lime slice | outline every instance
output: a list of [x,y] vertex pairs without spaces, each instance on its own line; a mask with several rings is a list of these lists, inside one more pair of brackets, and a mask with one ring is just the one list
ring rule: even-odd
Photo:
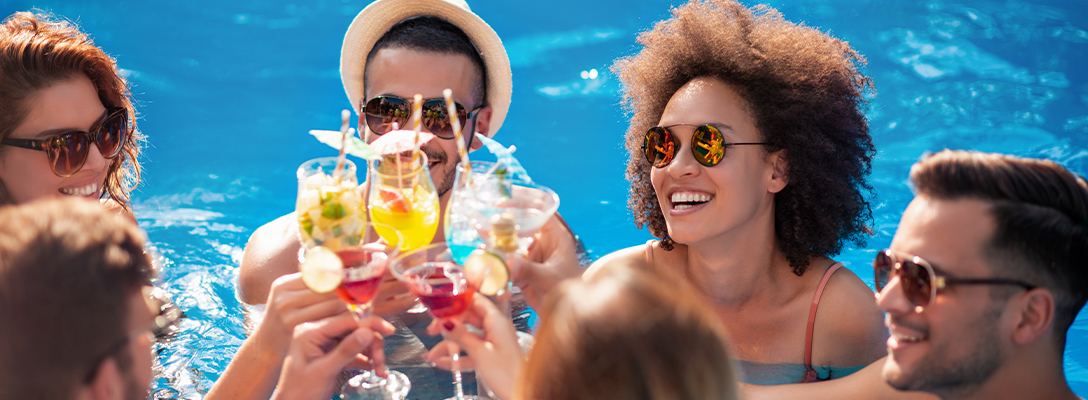
[[343,278],[343,265],[341,260],[337,254],[328,248],[321,246],[316,246],[307,250],[305,254],[305,261],[300,264],[299,268],[303,282],[308,288],[317,293],[327,293],[337,288],[340,284]]
[[495,295],[507,286],[509,279],[509,274],[504,261],[498,254],[484,249],[477,249],[472,252],[466,260],[464,266],[466,273],[470,276],[478,276],[483,273],[487,274],[478,290],[479,293],[489,296]]

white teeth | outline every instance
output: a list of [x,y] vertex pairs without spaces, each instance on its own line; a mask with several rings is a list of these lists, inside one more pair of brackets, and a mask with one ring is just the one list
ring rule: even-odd
[[[707,202],[713,198],[713,196],[705,194],[700,193],[682,192],[672,194],[671,199],[672,203],[684,203],[695,202],[702,203]],[[676,207],[679,209],[679,206]]]
[[922,338],[918,337],[909,336],[900,334],[894,334],[894,335],[898,341],[903,342],[917,342],[922,340]]
[[88,196],[98,191],[97,183],[92,183],[86,186],[75,188],[64,188],[60,189],[60,192],[67,195],[82,196]]

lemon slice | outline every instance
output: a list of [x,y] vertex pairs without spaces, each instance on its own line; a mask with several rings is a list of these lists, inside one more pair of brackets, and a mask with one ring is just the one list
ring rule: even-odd
[[476,276],[485,272],[487,273],[482,282],[477,292],[489,296],[495,295],[505,288],[509,280],[509,274],[504,261],[498,254],[482,249],[477,249],[472,252],[466,260],[464,266],[466,273],[470,276]]
[[341,260],[337,254],[328,248],[321,246],[316,246],[307,250],[305,254],[305,261],[300,264],[299,269],[302,275],[301,277],[304,283],[308,288],[317,293],[326,293],[335,289],[341,284],[343,277],[343,265]]

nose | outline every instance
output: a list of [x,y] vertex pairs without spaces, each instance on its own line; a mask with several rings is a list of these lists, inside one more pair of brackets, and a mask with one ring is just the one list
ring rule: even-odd
[[97,174],[107,167],[110,161],[104,158],[97,144],[89,146],[87,159],[81,169]]
[[667,173],[674,179],[681,179],[694,177],[701,173],[701,166],[695,159],[690,148],[690,139],[687,143],[681,140],[680,145],[676,152],[675,156],[671,163],[666,167]]
[[915,306],[908,300],[901,287],[902,283],[898,275],[894,273],[889,281],[876,296],[876,300],[877,304],[881,309],[890,314],[900,314],[912,311],[916,311]]

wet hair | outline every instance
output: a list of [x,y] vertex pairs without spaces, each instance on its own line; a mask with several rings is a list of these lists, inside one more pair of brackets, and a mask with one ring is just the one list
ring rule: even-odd
[[145,285],[150,285],[152,273],[150,259],[144,254],[142,234],[133,223],[106,211],[98,204],[81,199],[61,198],[36,201],[23,205],[0,207],[0,258],[0,360],[0,399],[57,398],[73,398],[74,391],[97,373],[99,365],[107,358],[114,358],[123,372],[131,370],[131,359],[126,346],[117,352],[115,346],[128,336],[129,301]]
[[518,384],[515,398],[523,400],[565,399],[619,400],[710,399],[734,400],[738,398],[736,368],[721,321],[686,283],[624,265],[616,265],[595,275],[587,281],[573,280],[564,283],[546,299],[533,348]]
[[486,67],[479,52],[469,37],[457,26],[440,18],[432,16],[418,16],[403,20],[392,26],[374,45],[368,55],[364,69],[364,86],[368,80],[368,73],[371,60],[380,50],[388,48],[401,48],[418,51],[454,55],[462,55],[468,58],[476,68],[476,80],[471,97],[475,104],[463,106],[471,108],[476,108],[487,104],[486,93]]
[[619,59],[613,67],[623,85],[623,103],[632,115],[624,144],[629,154],[626,176],[630,183],[629,205],[637,227],[647,225],[652,235],[663,238],[662,249],[671,250],[673,242],[668,236],[666,222],[650,179],[651,166],[641,149],[647,130],[657,124],[669,99],[684,85],[698,78],[713,77],[727,84],[740,95],[762,138],[766,154],[782,150],[788,166],[788,185],[774,196],[776,241],[796,275],[803,275],[811,257],[838,255],[846,241],[862,247],[871,231],[867,224],[872,214],[864,193],[873,191],[866,179],[871,170],[871,158],[875,153],[864,112],[865,94],[872,90],[872,80],[858,70],[866,61],[846,43],[814,29],[785,21],[779,12],[764,5],[749,9],[734,1],[718,0],[695,0],[672,10],[672,16],[637,37],[643,49],[636,55]]
[[995,223],[994,233],[981,251],[997,276],[1018,279],[1047,289],[1054,295],[1056,304],[1054,323],[1059,342],[1063,349],[1067,331],[1088,299],[1088,184],[1084,179],[1052,161],[1022,158],[1007,155],[945,150],[925,158],[912,167],[910,177],[918,195],[941,200],[976,199],[990,204],[989,212]]
[[[138,185],[141,170],[138,158],[144,138],[135,123],[136,115],[125,79],[120,75],[115,60],[94,44],[91,38],[71,22],[56,19],[49,15],[18,12],[5,19],[0,27],[0,78],[0,134],[0,138],[7,138],[24,120],[29,112],[30,102],[36,93],[57,83],[83,76],[88,77],[97,91],[99,99],[107,110],[121,108],[127,111],[132,129],[117,158],[111,160],[104,183],[104,194],[124,208],[129,209],[130,192]],[[13,203],[12,199],[5,186],[0,181],[0,205]]]

